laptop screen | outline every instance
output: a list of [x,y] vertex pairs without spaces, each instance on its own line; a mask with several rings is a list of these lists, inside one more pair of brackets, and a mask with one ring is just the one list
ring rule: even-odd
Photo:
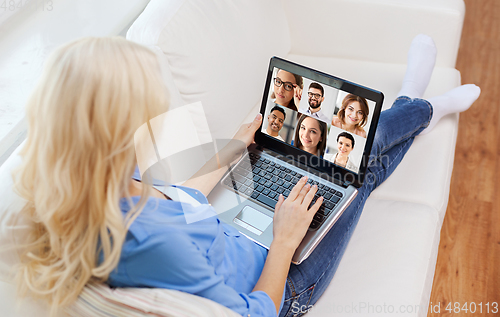
[[[261,109],[264,121],[260,130],[264,140],[273,140],[267,144],[283,149],[296,160],[329,173],[338,172],[339,176],[354,175],[357,181],[363,180],[358,176],[363,176],[366,169],[366,165],[383,99],[383,94],[353,83],[277,58],[272,58],[270,66]],[[278,146],[276,142],[287,145]]]

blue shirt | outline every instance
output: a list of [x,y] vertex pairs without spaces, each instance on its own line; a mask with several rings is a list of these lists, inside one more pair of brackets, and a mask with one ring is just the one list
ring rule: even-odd
[[[232,227],[221,223],[212,207],[208,205],[205,196],[190,188],[179,187],[203,204],[197,207],[187,204],[169,200],[150,198],[141,213],[129,228],[117,268],[109,275],[108,284],[115,287],[153,287],[174,289],[201,296],[215,301],[244,316],[276,316],[276,309],[272,300],[264,291],[251,292],[261,274],[268,251],[248,239]],[[211,217],[188,224],[184,213],[213,213]],[[119,204],[124,215],[131,209],[126,199],[122,199]],[[132,197],[133,204],[137,204],[140,197]]]

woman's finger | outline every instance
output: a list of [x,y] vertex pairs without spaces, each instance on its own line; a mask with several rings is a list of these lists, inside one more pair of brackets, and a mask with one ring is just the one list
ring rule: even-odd
[[295,201],[296,201],[300,204],[302,204],[305,197],[309,191],[311,187],[311,185],[310,184],[306,184],[301,190],[298,195]]
[[282,204],[283,204],[284,200],[284,196],[281,194],[280,194],[277,202],[275,206],[275,214],[280,209]]
[[239,140],[245,143],[247,147],[254,142],[254,136],[256,131],[259,127],[261,124],[262,120],[262,116],[259,112],[253,121],[253,122],[245,124],[243,124],[233,138],[234,139]]
[[300,100],[301,98],[302,90],[299,86],[295,86],[295,97],[299,99]]
[[307,176],[303,176],[292,189],[289,195],[288,194],[288,199],[292,200],[293,201],[295,200],[307,181]]
[[312,201],[317,191],[317,185],[312,185],[314,186],[311,186],[309,191],[306,194],[302,202],[302,204],[305,204],[307,208]]
[[323,198],[321,195],[311,207],[309,210],[309,212],[313,215],[318,211],[322,204],[324,199]]

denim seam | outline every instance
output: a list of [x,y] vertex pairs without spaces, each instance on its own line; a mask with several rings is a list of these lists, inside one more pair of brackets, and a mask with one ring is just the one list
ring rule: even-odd
[[428,105],[430,113],[429,120],[428,120],[426,125],[425,128],[427,128],[428,127],[433,116],[433,111],[434,113],[432,105],[428,100],[424,99],[418,99],[423,101]]
[[[309,304],[312,298],[316,285],[316,283],[313,284],[301,293],[296,295],[297,296],[292,297],[287,300],[284,301],[287,302],[293,299],[294,300],[301,296],[305,293],[311,290],[311,294],[310,294],[305,306],[309,306]],[[290,306],[284,317],[290,316],[290,313],[293,313],[293,311],[290,311],[291,306]],[[296,314],[292,316],[297,316],[297,314]]]
[[[297,294],[294,289],[294,291],[293,291],[295,295],[293,295],[289,298],[284,300],[284,302],[288,302],[293,299],[297,299],[295,298],[299,297],[306,292],[310,290],[310,289],[315,287],[316,283],[314,283],[310,285],[310,286],[300,293]],[[289,281],[292,283],[292,288],[293,286],[293,282]],[[287,280],[289,280],[288,277]]]
[[[292,297],[296,296],[297,295],[296,292],[293,282],[294,281],[291,281],[290,277],[287,277],[287,283],[288,283],[290,288],[292,292]],[[286,299],[285,302],[287,301]]]
[[316,287],[316,283],[314,283],[312,287],[312,290],[308,300],[306,306],[309,306],[310,301],[311,301],[313,295]]
[[410,97],[406,96],[401,96],[397,97],[395,101],[396,101],[400,99],[404,99],[409,101],[412,99]]

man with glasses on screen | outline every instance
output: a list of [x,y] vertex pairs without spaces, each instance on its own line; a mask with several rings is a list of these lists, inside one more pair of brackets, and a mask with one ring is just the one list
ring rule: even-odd
[[300,108],[298,111],[309,116],[325,122],[329,124],[329,120],[325,114],[321,112],[321,104],[324,100],[324,89],[319,83],[313,82],[309,85],[308,94],[308,100],[309,108]]

